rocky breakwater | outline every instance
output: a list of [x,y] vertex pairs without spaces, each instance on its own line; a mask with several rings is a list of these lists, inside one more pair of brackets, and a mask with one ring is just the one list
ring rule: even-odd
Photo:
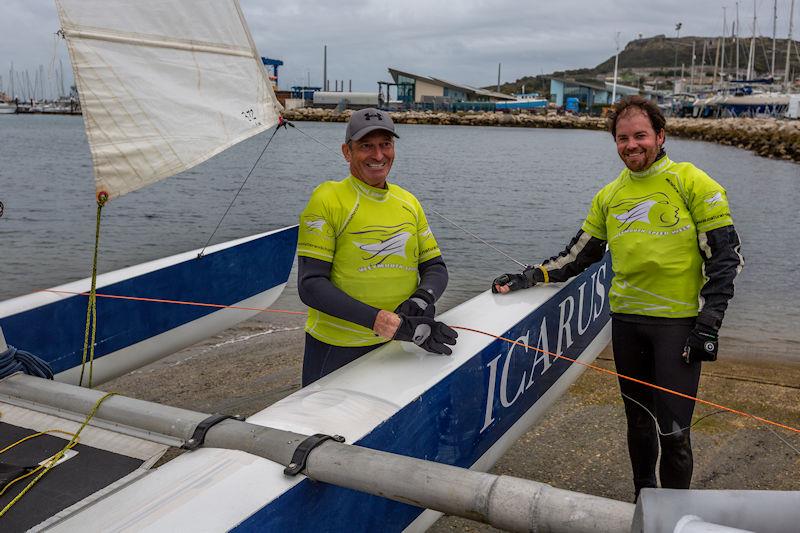
[[761,156],[800,162],[800,121],[795,120],[757,119],[744,118],[712,119],[673,118],[668,120],[667,133],[674,136],[718,143],[754,151]]
[[[672,136],[719,143],[753,151],[762,156],[800,162],[800,121],[744,118],[716,119],[669,118],[666,133]],[[548,114],[514,114],[494,112],[428,112],[408,111],[391,113],[393,122],[401,124],[454,125],[584,129],[595,130],[606,130],[606,119],[598,117]],[[345,122],[350,118],[351,111],[338,112],[334,110],[315,108],[303,108],[285,111],[284,117],[291,121],[310,121]]]

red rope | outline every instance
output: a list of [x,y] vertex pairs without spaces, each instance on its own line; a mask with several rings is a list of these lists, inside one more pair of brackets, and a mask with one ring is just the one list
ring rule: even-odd
[[[607,369],[528,345],[524,343],[469,327],[457,326],[451,326],[452,328],[484,335],[561,359],[583,366],[587,368],[646,386],[658,390],[684,398],[766,424],[778,427],[800,434],[800,429],[773,421],[719,404],[679,392]],[[125,296],[96,293],[95,297],[171,304],[243,310],[278,313],[293,315],[305,315],[305,312],[263,308],[257,308],[175,300]],[[48,289],[39,292],[88,296],[90,293]]]

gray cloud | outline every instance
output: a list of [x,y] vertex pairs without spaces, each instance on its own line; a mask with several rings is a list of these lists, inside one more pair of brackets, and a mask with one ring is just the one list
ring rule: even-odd
[[[509,0],[462,0],[434,3],[419,0],[391,3],[375,0],[303,1],[277,5],[259,0],[240,0],[260,54],[283,60],[280,87],[306,83],[308,76],[312,84],[321,85],[323,44],[328,44],[328,78],[352,81],[354,90],[375,91],[377,80],[388,80],[387,67],[393,67],[473,85],[490,85],[497,81],[497,64],[502,62],[502,81],[512,81],[522,76],[572,68],[591,67],[614,55],[614,35],[619,30],[622,45],[638,36],[675,35],[675,23],[683,21],[682,36],[713,36],[722,32],[722,5],[728,5],[728,29],[734,16],[734,2],[685,0],[668,2],[563,0],[559,2],[521,2]],[[58,42],[54,55],[54,35],[59,26],[54,3],[46,0],[4,0],[0,31],[0,73],[6,85],[12,60],[17,71],[29,70],[31,78],[40,63],[49,71],[54,56],[68,64],[65,45]],[[772,35],[772,1],[758,0],[758,34]],[[789,0],[778,0],[778,36],[787,36]],[[752,6],[740,1],[741,35],[750,35],[752,26]]]

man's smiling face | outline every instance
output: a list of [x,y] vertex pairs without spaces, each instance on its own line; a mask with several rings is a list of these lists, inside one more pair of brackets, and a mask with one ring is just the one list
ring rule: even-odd
[[391,133],[383,130],[376,130],[358,140],[354,140],[341,146],[345,158],[349,163],[352,175],[368,185],[378,188],[384,188],[386,180],[391,168],[395,156],[394,139]]
[[631,171],[638,172],[647,169],[655,160],[665,139],[664,129],[657,133],[655,132],[648,116],[644,111],[636,108],[629,108],[619,118],[616,125],[615,141],[620,158]]

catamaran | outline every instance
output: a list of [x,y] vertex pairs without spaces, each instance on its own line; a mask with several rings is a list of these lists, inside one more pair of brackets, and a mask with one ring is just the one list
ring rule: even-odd
[[[607,344],[610,336],[608,296],[612,270],[609,257],[569,281],[502,296],[485,292],[439,316],[461,332],[452,356],[436,356],[410,343],[391,342],[248,418],[196,412],[117,396],[78,386],[87,346],[94,347],[98,382],[182,347],[269,304],[285,284],[294,251],[294,226],[106,274],[0,304],[0,341],[37,354],[54,369],[57,382],[17,373],[0,380],[0,526],[5,531],[305,531],[422,531],[445,512],[483,520],[503,529],[522,530],[627,532],[655,519],[658,527],[682,521],[686,512],[665,513],[657,495],[643,494],[641,506],[564,491],[533,482],[483,473],[545,412]],[[276,125],[279,110],[237,1],[143,0],[135,3],[103,0],[57,0],[62,29],[70,50],[92,154],[100,203],[195,165],[239,141]],[[190,451],[154,469],[170,446]],[[749,516],[764,520],[762,500],[753,495]],[[787,502],[772,493],[771,502]]]

